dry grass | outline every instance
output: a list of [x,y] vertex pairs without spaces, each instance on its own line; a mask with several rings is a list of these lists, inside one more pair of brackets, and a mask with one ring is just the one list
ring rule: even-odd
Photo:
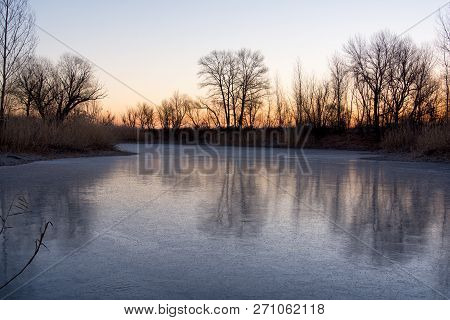
[[83,152],[95,150],[112,150],[116,141],[116,135],[113,127],[96,124],[84,119],[71,119],[62,124],[50,124],[36,118],[15,117],[9,118],[0,134],[0,151],[14,152],[19,153],[40,153],[63,152]]
[[[54,153],[88,153],[92,151],[107,151],[114,150],[114,145],[119,142],[138,141],[137,130],[131,128],[101,124],[82,118],[75,118],[67,120],[64,124],[48,124],[37,118],[14,117],[7,120],[4,128],[0,132],[0,152],[49,154]],[[450,160],[450,125],[430,125],[419,128],[405,127],[385,132],[381,145],[369,136],[348,132],[338,135],[327,133],[320,140],[314,139],[313,132],[307,145],[309,147],[371,150],[380,147],[384,150],[397,153],[407,153],[417,158],[446,160]],[[155,130],[154,134],[163,142],[160,130]],[[186,130],[177,130],[185,133]]]
[[384,137],[382,143],[382,148],[390,152],[407,152],[412,154],[417,157],[434,157],[442,159],[450,159],[450,125],[430,125],[417,129],[406,127],[387,132]]

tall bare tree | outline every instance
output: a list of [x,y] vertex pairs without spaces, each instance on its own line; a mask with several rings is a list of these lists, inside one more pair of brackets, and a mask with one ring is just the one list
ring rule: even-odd
[[56,74],[59,86],[58,90],[57,103],[55,118],[58,122],[63,122],[73,109],[86,102],[102,99],[105,95],[102,88],[95,78],[92,66],[86,61],[78,56],[66,54],[67,55],[63,55],[56,67]]
[[382,100],[382,94],[387,84],[388,72],[390,64],[392,44],[397,40],[393,35],[385,31],[374,35],[369,42],[359,37],[350,40],[344,47],[349,59],[349,66],[354,78],[355,82],[364,82],[371,91],[373,108],[373,124],[378,134],[380,127],[380,108]]
[[450,9],[446,12],[440,14],[439,19],[439,35],[438,44],[440,49],[442,53],[442,62],[444,69],[444,74],[445,92],[446,100],[445,107],[446,105],[445,115],[446,121],[450,123]]
[[46,59],[31,58],[18,75],[15,85],[15,95],[25,104],[26,110],[26,114],[29,115],[31,109],[36,110],[42,118],[46,120],[54,118],[56,107],[59,87],[56,75],[56,70],[52,63]]
[[238,76],[239,94],[240,106],[238,122],[238,126],[242,128],[245,113],[247,108],[251,106],[254,108],[270,86],[267,76],[268,69],[265,65],[263,55],[258,51],[253,52],[248,49],[242,49],[237,52],[236,57],[238,64]]
[[407,106],[408,99],[409,99],[414,88],[415,79],[417,75],[418,61],[417,50],[413,43],[408,39],[399,39],[392,47],[392,53],[391,64],[388,73],[388,83],[385,97],[389,106],[388,112],[393,116],[393,119],[395,127],[399,127],[399,121],[401,113]]
[[257,97],[253,97],[252,94],[254,93],[250,93],[250,94],[247,105],[246,106],[245,113],[246,115],[244,119],[245,121],[245,125],[251,128],[255,127],[257,123],[257,121],[258,115],[263,106],[263,97],[258,95]]
[[294,70],[293,93],[293,97],[295,105],[295,109],[293,113],[295,122],[297,126],[301,125],[304,121],[303,117],[304,111],[305,98],[304,87],[304,81],[301,64],[299,60],[298,60],[295,66]]
[[17,78],[15,93],[23,100],[29,101],[31,107],[35,108],[45,120],[62,122],[78,107],[88,102],[92,102],[101,99],[105,95],[102,88],[96,80],[91,65],[83,59],[73,55],[63,55],[56,66],[46,59],[30,59],[27,64],[19,74]]
[[232,53],[227,51],[213,51],[209,54],[201,58],[198,63],[200,67],[198,74],[201,80],[200,85],[201,88],[207,88],[209,91],[209,98],[218,102],[222,105],[226,126],[231,127],[232,113],[236,113],[235,97],[235,90],[237,90],[237,77],[235,65],[235,60]]
[[275,85],[274,91],[275,97],[275,113],[276,119],[275,121],[278,127],[282,127],[286,125],[287,123],[287,110],[288,108],[287,103],[281,83],[277,74],[274,81]]
[[11,81],[22,67],[34,50],[35,46],[34,17],[31,11],[27,0],[0,0],[0,79],[1,83],[0,90],[0,127],[5,120],[6,100],[7,96],[10,91]]
[[347,68],[343,59],[339,56],[335,55],[330,62],[331,80],[330,82],[333,93],[333,97],[336,110],[337,126],[340,130],[345,122],[343,116],[344,114],[343,109],[345,108],[347,87],[347,78],[346,80],[347,72]]
[[212,103],[206,104],[217,106],[218,104],[222,106],[222,112],[217,112],[214,108],[208,107],[208,111],[213,112],[216,118],[220,113],[224,115],[226,127],[242,127],[250,105],[254,107],[256,103],[266,92],[269,87],[269,82],[266,75],[268,70],[264,63],[264,58],[259,51],[252,51],[248,49],[242,49],[237,52],[223,51],[214,51],[199,60],[200,70],[198,74],[200,78],[200,88],[208,88],[209,92],[209,99]]
[[418,51],[416,67],[416,74],[414,78],[411,107],[411,111],[409,113],[409,117],[410,121],[419,124],[423,124],[427,117],[431,116],[434,120],[436,113],[437,106],[435,98],[436,95],[439,91],[439,82],[434,75],[434,63],[433,65],[434,58],[433,53],[427,48],[423,48]]

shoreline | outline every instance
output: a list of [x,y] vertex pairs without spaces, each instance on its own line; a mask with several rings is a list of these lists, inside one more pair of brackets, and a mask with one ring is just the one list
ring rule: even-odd
[[[0,167],[6,167],[17,166],[39,161],[47,161],[60,159],[75,158],[101,157],[124,156],[134,155],[137,153],[116,149],[111,150],[91,150],[83,152],[60,151],[44,153],[24,153],[0,152]],[[443,156],[431,156],[415,155],[411,153],[401,152],[390,152],[382,150],[365,149],[360,147],[352,148],[344,148],[340,147],[336,148],[330,147],[307,147],[303,150],[327,150],[333,153],[333,150],[340,151],[358,152],[359,151],[372,153],[372,155],[368,155],[360,158],[362,160],[389,161],[432,163],[450,164],[450,158]]]
[[[373,157],[371,156],[362,157],[361,159],[364,160],[390,161],[400,162],[421,163],[450,164],[450,159],[446,157],[434,156],[430,156],[416,155],[402,152],[396,153],[384,151],[371,151],[374,155]],[[368,149],[364,151],[369,151]]]
[[116,149],[117,150],[91,150],[84,152],[60,152],[38,153],[20,153],[4,152],[0,152],[0,167],[8,167],[17,166],[39,161],[47,161],[60,159],[75,158],[102,157],[121,156],[125,156],[134,155],[135,153],[120,150]]

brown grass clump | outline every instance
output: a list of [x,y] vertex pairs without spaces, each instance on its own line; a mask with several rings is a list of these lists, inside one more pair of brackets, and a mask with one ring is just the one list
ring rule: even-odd
[[419,153],[426,155],[445,155],[450,156],[450,126],[445,126],[425,127],[422,131],[417,137],[416,148]]
[[382,148],[390,152],[407,152],[412,154],[417,157],[429,157],[429,156],[446,159],[450,159],[450,125],[430,125],[418,128],[405,127],[388,131],[384,136],[382,143]]
[[97,150],[113,150],[116,140],[113,126],[107,126],[91,122],[85,119],[70,119],[63,123],[48,123],[36,118],[14,117],[8,119],[0,133],[0,147],[1,151],[24,153],[71,152],[83,152]]

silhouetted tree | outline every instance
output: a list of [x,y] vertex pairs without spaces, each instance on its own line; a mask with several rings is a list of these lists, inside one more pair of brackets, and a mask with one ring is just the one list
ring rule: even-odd
[[293,113],[296,126],[302,125],[304,120],[303,118],[305,99],[304,86],[304,82],[302,70],[301,66],[300,61],[297,61],[294,70],[293,93],[293,97],[295,105],[295,109]]
[[275,109],[276,123],[278,127],[282,127],[288,124],[288,104],[284,94],[283,88],[282,87],[278,76],[276,76],[274,81],[275,83],[275,92],[274,90],[275,98]]
[[332,59],[330,63],[331,78],[330,82],[331,88],[333,95],[334,104],[336,111],[337,128],[341,129],[345,123],[343,117],[344,113],[343,110],[345,107],[346,102],[347,82],[346,75],[347,77],[347,68],[342,58],[336,55]]
[[138,114],[136,110],[131,108],[130,108],[122,115],[121,119],[124,126],[132,128],[136,128],[137,124]]
[[154,110],[149,104],[145,103],[142,103],[137,105],[136,116],[139,123],[140,128],[144,130],[149,130],[154,128],[155,126],[155,121],[156,119]]
[[57,83],[59,87],[57,90],[57,105],[55,117],[57,121],[63,122],[70,112],[83,103],[100,99],[105,96],[101,87],[95,79],[91,65],[88,62],[77,56],[66,54],[60,60],[56,67]]
[[444,69],[445,99],[446,97],[445,108],[445,117],[447,122],[450,122],[450,10],[440,14],[439,19],[439,34],[438,45],[442,53],[442,62]]
[[32,53],[35,47],[34,17],[30,11],[29,5],[27,0],[0,0],[0,79],[1,83],[0,90],[0,128],[5,120],[6,100],[7,95],[11,90],[11,81],[19,71]]
[[417,58],[416,75],[414,78],[414,87],[411,110],[409,114],[409,120],[414,123],[418,124],[422,124],[427,120],[434,121],[437,116],[437,100],[439,92],[439,81],[434,76],[434,67],[433,63],[434,59],[432,52],[427,49],[421,49],[418,53]]
[[186,115],[188,118],[191,124],[194,128],[207,127],[209,126],[208,121],[208,110],[205,109],[202,105],[200,101],[192,101],[186,111]]
[[15,87],[15,93],[19,100],[26,104],[26,114],[29,115],[31,109],[36,110],[43,119],[49,119],[53,118],[56,111],[57,100],[58,96],[57,91],[59,88],[57,81],[56,70],[50,61],[43,59],[32,58],[22,70],[18,76]]
[[236,57],[238,68],[238,79],[239,91],[240,109],[238,121],[238,126],[242,128],[245,113],[247,108],[251,106],[253,110],[250,115],[255,111],[255,106],[259,103],[257,103],[262,97],[270,86],[267,76],[268,69],[264,63],[264,58],[259,51],[252,52],[250,49],[242,49],[237,52]]
[[201,88],[207,88],[209,91],[209,98],[220,103],[222,107],[225,118],[226,127],[231,127],[231,116],[236,114],[236,98],[238,86],[237,85],[237,73],[236,60],[231,52],[223,51],[213,51],[206,56],[202,57],[199,61],[200,70],[198,74],[201,80],[200,85]]
[[354,81],[358,83],[364,82],[371,92],[373,115],[373,125],[379,134],[380,122],[380,106],[382,99],[382,94],[387,84],[388,72],[391,61],[391,49],[393,44],[396,39],[393,35],[388,32],[379,32],[373,36],[369,42],[359,37],[350,40],[344,48],[348,56],[350,71],[353,73]]
[[391,64],[388,71],[388,78],[387,91],[384,97],[388,100],[385,104],[389,105],[388,113],[393,116],[394,125],[398,128],[401,112],[407,107],[407,103],[410,96],[412,94],[415,78],[417,76],[418,60],[417,50],[413,44],[409,39],[402,39],[393,44],[392,53]]
[[[205,103],[206,107],[216,118],[223,114],[226,127],[243,127],[245,116],[249,114],[247,109],[250,105],[254,107],[256,103],[266,92],[269,86],[269,82],[266,75],[268,70],[264,63],[264,58],[258,50],[254,52],[248,49],[242,49],[237,52],[223,51],[212,51],[209,55],[202,57],[199,61],[200,70],[198,74],[200,78],[200,88],[208,88],[208,99],[213,103]],[[222,111],[217,111],[216,106],[221,106]]]
[[88,62],[76,56],[67,54],[62,56],[58,64],[54,65],[46,59],[31,59],[19,75],[16,84],[15,93],[24,100],[32,107],[36,109],[43,119],[51,121],[63,122],[76,108],[86,103],[98,100],[104,97],[102,89],[95,79],[92,68]]
[[186,118],[186,114],[191,107],[193,103],[191,99],[186,95],[181,95],[177,90],[169,100],[163,100],[161,104],[158,108],[158,115],[161,127],[165,129],[172,128],[177,129],[182,127]]

